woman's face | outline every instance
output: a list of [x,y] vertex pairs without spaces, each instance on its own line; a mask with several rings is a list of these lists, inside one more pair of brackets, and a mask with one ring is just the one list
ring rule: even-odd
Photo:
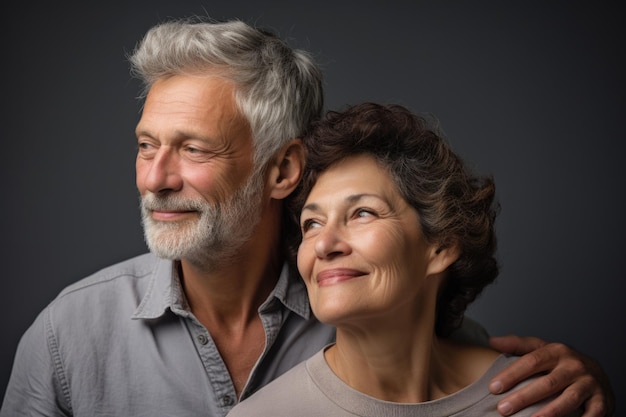
[[339,162],[322,174],[308,196],[301,214],[301,224],[303,239],[298,251],[298,267],[307,287],[313,311],[320,321],[335,325],[357,323],[361,320],[397,314],[401,311],[418,314],[426,300],[431,300],[434,307],[438,283],[429,283],[429,265],[435,256],[435,248],[426,242],[421,232],[418,214],[400,195],[390,175],[370,156],[360,155]]

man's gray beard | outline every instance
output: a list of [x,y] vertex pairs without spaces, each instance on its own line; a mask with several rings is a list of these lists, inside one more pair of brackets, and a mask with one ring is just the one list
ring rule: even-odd
[[[264,186],[264,176],[255,171],[247,181],[245,185],[235,192],[231,199],[223,203],[212,204],[201,198],[193,199],[180,196],[173,193],[160,196],[149,192],[141,198],[141,209],[145,240],[151,252],[162,258],[176,260],[182,259],[205,269],[215,269],[230,262],[242,245],[250,239],[261,217],[261,209]],[[196,211],[200,217],[188,220],[171,222],[155,221],[151,215],[151,210],[169,210]]]

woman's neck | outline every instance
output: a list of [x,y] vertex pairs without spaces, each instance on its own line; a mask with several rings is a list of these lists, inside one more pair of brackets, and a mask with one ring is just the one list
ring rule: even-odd
[[338,328],[337,333],[337,343],[325,352],[326,361],[335,374],[347,384],[358,391],[378,399],[401,403],[417,403],[437,399],[451,394],[467,386],[479,378],[497,357],[497,353],[488,349],[463,344],[434,336],[433,321],[427,320],[404,329],[392,328],[388,331],[364,332]]

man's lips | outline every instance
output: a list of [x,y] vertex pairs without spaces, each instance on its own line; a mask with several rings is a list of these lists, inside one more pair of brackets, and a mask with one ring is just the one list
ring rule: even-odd
[[317,282],[319,286],[331,285],[340,282],[348,280],[365,275],[365,273],[361,271],[356,270],[347,268],[338,268],[332,269],[325,270],[317,274]]
[[151,210],[152,218],[157,221],[174,221],[179,220],[184,217],[186,217],[190,214],[195,212],[191,211],[182,211],[160,210]]

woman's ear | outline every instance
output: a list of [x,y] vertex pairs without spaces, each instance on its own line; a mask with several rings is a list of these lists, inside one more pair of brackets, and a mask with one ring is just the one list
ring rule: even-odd
[[284,199],[295,189],[302,176],[305,162],[304,146],[300,138],[292,139],[292,140],[284,146],[273,161],[272,165],[270,166],[268,180],[269,182],[270,196],[275,199]]
[[429,259],[429,263],[427,269],[427,275],[429,276],[441,274],[446,271],[448,267],[460,257],[461,253],[458,243],[456,242],[446,246],[433,245],[430,250]]

